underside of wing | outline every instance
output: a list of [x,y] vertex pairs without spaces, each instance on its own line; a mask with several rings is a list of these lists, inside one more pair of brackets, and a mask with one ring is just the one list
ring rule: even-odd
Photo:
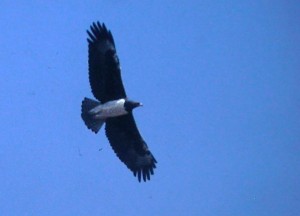
[[122,98],[126,98],[126,94],[123,85],[121,77],[121,72],[119,60],[116,51],[114,40],[110,31],[108,31],[104,24],[96,23],[91,24],[90,31],[87,32],[89,36],[88,40],[89,64],[89,79],[92,91],[92,92],[97,99],[103,103],[108,101]]
[[122,162],[137,176],[140,182],[142,178],[145,181],[150,180],[150,175],[154,174],[153,170],[156,166],[157,161],[149,150],[146,143],[141,136],[138,130],[133,117],[132,112],[130,114],[118,117],[107,119],[106,124],[106,134],[111,145],[114,151]]

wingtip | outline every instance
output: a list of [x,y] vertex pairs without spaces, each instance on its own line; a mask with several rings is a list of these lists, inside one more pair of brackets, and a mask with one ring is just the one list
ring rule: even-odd
[[151,177],[151,175],[154,175],[154,173],[153,169],[156,168],[154,164],[152,166],[139,169],[133,170],[133,173],[134,177],[137,177],[138,181],[141,182],[143,181],[144,182],[150,181]]
[[94,43],[101,40],[109,40],[115,48],[115,43],[113,37],[111,33],[112,32],[108,30],[105,24],[98,21],[96,21],[91,24],[89,29],[87,31],[88,37],[89,35],[88,40],[87,38],[89,44]]

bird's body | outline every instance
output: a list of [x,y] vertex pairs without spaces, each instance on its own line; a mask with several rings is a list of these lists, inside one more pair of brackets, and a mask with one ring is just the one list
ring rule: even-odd
[[90,114],[94,115],[95,119],[105,119],[111,117],[115,117],[123,115],[128,114],[124,106],[125,102],[125,99],[119,99],[117,100],[109,101],[103,104],[100,104],[89,111]]
[[132,112],[134,108],[141,106],[141,103],[132,101],[128,99],[122,82],[120,65],[118,57],[116,53],[115,44],[111,32],[107,30],[104,24],[98,22],[91,25],[91,32],[87,31],[89,36],[88,40],[89,46],[89,79],[93,95],[100,101],[85,98],[82,102],[82,109],[81,116],[88,128],[97,133],[105,122],[106,135],[113,149],[121,161],[137,176],[139,181],[143,178],[143,181],[150,180],[150,175],[154,174],[153,170],[156,166],[157,161],[149,150],[147,145],[138,131]]

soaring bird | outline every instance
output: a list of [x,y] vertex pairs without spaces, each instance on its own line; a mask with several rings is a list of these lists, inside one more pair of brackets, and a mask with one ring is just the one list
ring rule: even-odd
[[87,32],[88,36],[88,48],[89,80],[92,92],[94,96],[97,100],[86,98],[82,101],[81,110],[81,116],[86,126],[96,134],[105,122],[105,132],[111,146],[118,157],[133,173],[138,179],[140,183],[142,178],[145,182],[150,179],[150,175],[154,174],[153,169],[156,168],[156,160],[148,148],[137,127],[132,112],[134,109],[143,105],[139,102],[133,101],[128,99],[121,78],[121,71],[119,59],[116,52],[115,42],[111,33],[106,27],[104,23],[97,22],[92,24]]

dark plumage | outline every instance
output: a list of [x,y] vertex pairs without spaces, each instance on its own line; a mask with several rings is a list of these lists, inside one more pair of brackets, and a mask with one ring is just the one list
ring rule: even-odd
[[[91,88],[93,94],[100,102],[85,98],[82,104],[82,117],[87,127],[97,133],[105,121],[105,127],[106,135],[114,151],[122,162],[137,176],[139,181],[144,180],[150,180],[150,175],[154,175],[153,170],[156,166],[157,161],[150,152],[137,127],[133,116],[132,111],[135,107],[141,106],[140,103],[127,100],[126,93],[122,82],[120,65],[115,46],[114,40],[110,31],[108,31],[104,24],[98,22],[92,24],[89,31],[87,32],[89,36],[88,40],[89,56],[89,79]],[[116,110],[114,116],[101,116],[103,113],[101,108],[105,106]]]

